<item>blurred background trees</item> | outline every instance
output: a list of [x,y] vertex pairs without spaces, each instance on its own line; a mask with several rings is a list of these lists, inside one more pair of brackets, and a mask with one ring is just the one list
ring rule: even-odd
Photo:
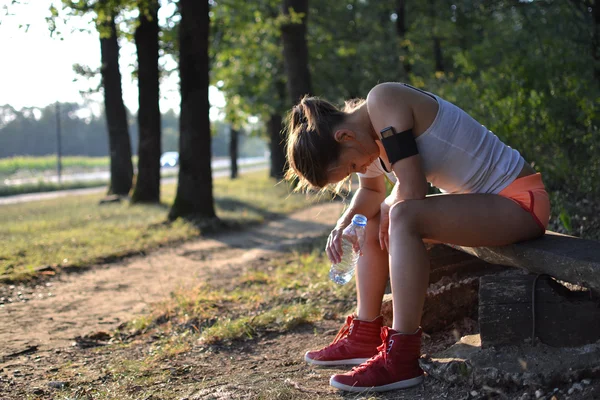
[[[402,81],[436,93],[463,108],[510,145],[518,149],[544,176],[550,190],[566,191],[575,198],[600,196],[600,47],[600,5],[598,0],[445,0],[354,0],[338,1],[262,0],[251,2],[239,0],[210,0],[209,5],[210,30],[208,63],[210,84],[220,90],[226,100],[219,120],[212,120],[213,141],[223,144],[228,154],[230,132],[240,132],[240,144],[250,135],[264,137],[271,150],[271,176],[279,178],[283,170],[281,125],[286,112],[300,95],[308,93],[322,97],[341,105],[348,98],[365,97],[371,87],[383,81]],[[54,146],[46,124],[53,124],[49,109],[17,110],[5,105],[0,111],[0,156],[54,152]],[[102,125],[108,108],[101,115],[78,118],[75,104],[61,107],[66,116],[64,154],[106,154],[107,148],[94,127]],[[161,55],[179,53],[177,37],[181,19],[176,15],[169,26],[161,26]],[[162,115],[162,151],[173,150],[174,137],[181,131],[171,122],[180,116],[178,109]],[[123,21],[133,20],[128,11],[151,1],[112,0],[104,3],[112,5]],[[131,130],[134,154],[140,151],[135,126]],[[196,112],[207,112],[199,102],[194,104]],[[213,134],[219,130],[225,134],[218,139]],[[129,115],[129,125],[136,125]],[[162,75],[177,71],[161,71]]]

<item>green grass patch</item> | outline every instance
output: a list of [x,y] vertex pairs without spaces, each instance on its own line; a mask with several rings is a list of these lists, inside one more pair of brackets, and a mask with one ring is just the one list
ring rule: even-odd
[[[51,156],[24,156],[4,158],[0,159],[0,177],[12,175],[20,171],[31,171],[40,172],[50,170],[56,170],[57,166],[57,157],[53,155]],[[100,168],[107,169],[110,163],[109,157],[95,157],[73,156],[61,157],[61,164],[63,169],[91,170]]]
[[[49,192],[53,191],[97,187],[108,186],[109,182],[107,179],[99,179],[91,181],[85,180],[70,180],[64,179],[60,184],[49,180],[49,176],[56,176],[56,156],[45,156],[43,157],[16,157],[0,159],[0,197],[31,193]],[[110,166],[110,159],[106,157],[64,157],[62,164],[62,176],[72,174],[96,171],[107,171]],[[162,177],[177,177],[178,169],[164,169],[160,172]],[[243,165],[243,168],[247,168],[267,165],[267,161],[257,161]],[[4,180],[20,179],[25,178],[29,182],[18,184],[4,184]],[[220,166],[213,168],[213,172],[228,170],[229,166]],[[137,155],[132,158],[135,167],[137,163]]]
[[[353,284],[338,286],[328,280],[329,263],[322,249],[327,238],[323,238],[283,257],[257,265],[238,276],[223,278],[216,276],[194,288],[180,289],[161,304],[154,304],[152,313],[129,323],[128,329],[146,330],[145,334],[127,343],[112,343],[109,348],[100,348],[95,351],[112,356],[91,366],[84,364],[60,366],[58,372],[48,379],[70,381],[70,386],[59,392],[57,398],[68,399],[92,397],[96,399],[129,399],[152,398],[178,399],[214,386],[225,387],[230,377],[214,375],[214,370],[207,374],[194,361],[198,351],[211,353],[216,348],[216,354],[237,349],[236,342],[253,339],[267,332],[286,332],[300,324],[318,321],[324,317],[339,318],[355,306],[355,289]],[[297,391],[292,384],[282,379],[260,382],[252,378],[252,374],[261,374],[259,370],[239,378],[239,384],[253,383],[248,387],[254,399],[305,399],[308,394]],[[224,398],[233,394],[225,388],[223,394]],[[200,365],[214,359],[201,358]],[[237,394],[240,388],[231,389]]]
[[285,332],[300,324],[318,321],[328,314],[340,314],[348,312],[354,305],[355,292],[354,285],[337,286],[328,279],[329,262],[323,250],[325,238],[313,245],[312,249],[301,253],[295,252],[283,260],[273,261],[262,269],[252,269],[240,276],[232,279],[233,283],[229,287],[205,282],[196,288],[177,291],[172,294],[170,299],[155,307],[154,315],[169,316],[169,324],[175,331],[178,326],[197,334],[201,342],[211,344],[219,342],[253,338],[265,331],[276,331]]
[[[102,194],[71,196],[48,200],[0,206],[0,276],[4,280],[23,280],[35,275],[37,267],[52,266],[63,268],[79,267],[145,251],[156,247],[199,236],[201,232],[195,225],[180,219],[172,223],[166,223],[166,217],[175,195],[176,184],[168,184],[161,187],[162,205],[131,205],[127,202],[99,205]],[[265,171],[243,174],[239,180],[220,178],[214,181],[215,204],[217,215],[226,222],[238,224],[258,223],[276,214],[289,212],[305,207],[314,201],[302,195],[290,195],[288,187],[267,177]]]
[[205,343],[212,343],[220,341],[244,338],[252,338],[261,330],[272,327],[282,331],[286,331],[304,323],[309,323],[321,318],[321,310],[313,304],[306,304],[298,303],[290,305],[280,305],[251,317],[244,316],[236,318],[221,319],[214,325],[203,331],[200,340]]

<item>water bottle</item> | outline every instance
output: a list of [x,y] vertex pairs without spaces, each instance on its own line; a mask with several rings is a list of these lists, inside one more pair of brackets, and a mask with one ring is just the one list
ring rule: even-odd
[[343,285],[349,282],[354,274],[356,265],[360,254],[353,249],[353,243],[357,241],[361,249],[364,242],[367,219],[364,215],[356,214],[353,218],[351,224],[344,229],[342,237],[342,248],[343,254],[340,262],[336,264],[332,264],[330,269],[329,276],[332,281],[338,284]]

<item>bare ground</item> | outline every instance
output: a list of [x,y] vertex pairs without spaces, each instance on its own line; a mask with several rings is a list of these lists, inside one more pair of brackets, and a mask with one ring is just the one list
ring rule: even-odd
[[[97,265],[82,273],[64,275],[30,286],[1,286],[0,291],[5,303],[0,309],[0,399],[53,398],[94,399],[93,390],[99,387],[113,387],[120,384],[118,373],[107,374],[107,365],[123,364],[147,356],[148,346],[159,338],[152,335],[139,335],[130,346],[110,346],[90,349],[73,346],[75,338],[93,333],[109,331],[147,311],[150,304],[161,300],[176,288],[192,286],[222,271],[232,277],[252,265],[260,265],[301,243],[313,241],[329,231],[339,216],[342,206],[339,202],[315,206],[246,230],[215,235],[142,256],[129,258],[112,264]],[[161,378],[151,380],[152,395],[147,396],[148,386],[128,385],[128,398],[159,399],[272,399],[355,399],[363,397],[336,391],[328,385],[329,375],[346,370],[342,368],[317,368],[305,364],[302,359],[306,350],[320,347],[331,341],[340,325],[341,316],[332,316],[313,325],[302,325],[283,334],[274,332],[244,341],[207,346],[197,342],[189,349],[164,360],[162,370],[149,373]],[[509,396],[495,392],[444,383],[428,377],[422,385],[408,390],[371,396],[378,399],[413,399],[537,398],[533,392],[520,390]],[[473,321],[467,320],[424,340],[423,352],[432,352],[454,343],[457,330],[461,334],[472,333],[476,326]],[[567,398],[595,398],[593,385]],[[74,371],[72,375],[65,373],[65,365]],[[556,393],[555,399],[566,398],[560,393]],[[539,397],[551,399],[551,395]]]

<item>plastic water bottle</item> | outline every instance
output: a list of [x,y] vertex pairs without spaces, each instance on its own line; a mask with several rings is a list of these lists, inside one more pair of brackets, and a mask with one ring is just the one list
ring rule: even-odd
[[360,255],[359,252],[355,252],[353,248],[353,243],[358,242],[360,249],[364,243],[367,219],[364,215],[356,214],[353,218],[351,224],[344,229],[342,237],[342,248],[343,254],[340,262],[336,264],[332,264],[330,269],[329,276],[332,281],[338,284],[343,285],[348,283],[354,275],[357,262]]

